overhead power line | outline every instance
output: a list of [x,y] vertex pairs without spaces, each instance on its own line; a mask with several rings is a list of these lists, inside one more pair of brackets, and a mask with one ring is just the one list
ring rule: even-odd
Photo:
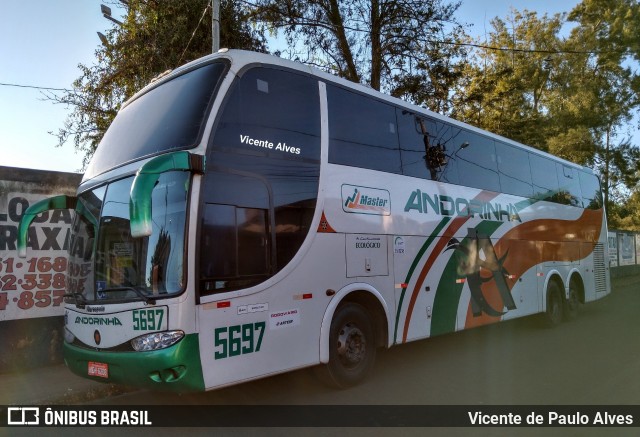
[[192,34],[190,39],[184,49],[177,64],[180,65],[181,62],[184,55],[195,35],[206,13],[211,6],[210,4],[207,4],[203,11],[202,15]]
[[429,40],[430,43],[478,48],[488,50],[509,52],[530,53],[557,54],[580,54],[584,55],[589,54],[598,54],[621,53],[623,54],[628,52],[628,50],[621,50],[617,51],[609,50],[573,50],[561,49],[557,50],[553,49],[533,49],[509,47],[500,47],[474,43],[467,43],[448,41]]
[[[431,44],[437,44],[455,46],[476,48],[493,51],[525,53],[560,54],[589,55],[620,54],[630,54],[631,50],[638,50],[636,49],[612,50],[584,49],[585,50],[564,49],[536,49],[492,46],[485,44],[444,40],[437,40],[426,38],[421,41]],[[319,19],[300,17],[295,17],[303,21],[299,22],[294,21],[292,22],[288,21],[284,24],[276,27],[305,26],[317,26],[330,31],[334,26],[332,23]],[[345,30],[358,33],[368,33],[370,29],[350,26],[343,24],[342,27]],[[255,7],[255,4],[246,0],[238,0],[250,7]],[[290,18],[280,12],[281,17],[288,19]]]
[[71,91],[70,89],[60,88],[46,87],[42,86],[26,85],[21,84],[5,83],[0,83],[0,86],[16,87],[21,88],[25,88],[41,90],[52,91]]

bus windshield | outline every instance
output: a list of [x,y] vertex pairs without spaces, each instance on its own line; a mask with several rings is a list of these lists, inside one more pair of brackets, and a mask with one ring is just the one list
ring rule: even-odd
[[85,179],[89,179],[110,169],[134,160],[168,151],[188,148],[196,146],[205,123],[209,107],[215,93],[216,87],[224,75],[226,64],[222,62],[215,62],[198,68],[176,77],[154,88],[127,104],[117,115],[102,139],[85,173]]
[[162,174],[152,193],[152,233],[150,237],[133,238],[130,231],[129,208],[129,196],[133,177],[122,179],[83,193],[79,196],[69,253],[69,263],[68,272],[69,290],[74,296],[76,304],[91,303],[97,304],[138,300],[148,301],[178,294],[184,289],[184,249],[187,199],[190,176],[188,172],[173,171]]

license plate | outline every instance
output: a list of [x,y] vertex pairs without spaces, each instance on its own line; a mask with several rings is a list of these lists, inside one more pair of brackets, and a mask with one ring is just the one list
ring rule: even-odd
[[95,376],[103,378],[108,378],[108,364],[104,363],[94,362],[88,362],[88,376]]

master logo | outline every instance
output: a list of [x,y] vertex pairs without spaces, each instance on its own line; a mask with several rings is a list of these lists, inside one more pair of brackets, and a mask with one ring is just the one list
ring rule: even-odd
[[375,215],[383,215],[387,216],[391,214],[390,201],[390,194],[388,190],[344,184],[341,191],[343,212]]

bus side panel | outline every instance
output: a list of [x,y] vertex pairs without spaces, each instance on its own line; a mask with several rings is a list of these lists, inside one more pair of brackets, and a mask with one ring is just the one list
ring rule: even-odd
[[203,297],[203,304],[198,306],[201,358],[206,389],[210,389],[284,372],[319,363],[319,341],[322,319],[332,297],[327,289],[338,290],[356,279],[346,280],[345,234],[327,233],[316,235],[309,251],[296,267],[284,278],[276,277],[254,288],[241,291]]
[[[424,266],[424,262],[420,262],[423,254],[435,237],[402,236],[394,236],[394,261],[395,293],[396,309],[405,308],[410,304],[413,288],[418,287],[422,288],[414,305],[421,309],[421,317],[423,323],[411,325],[408,330],[407,335],[408,339],[424,338],[430,335],[431,320],[436,288],[431,285],[418,285],[418,279]],[[396,311],[394,319],[394,334],[393,343],[402,343],[404,336],[404,329],[407,311]]]

